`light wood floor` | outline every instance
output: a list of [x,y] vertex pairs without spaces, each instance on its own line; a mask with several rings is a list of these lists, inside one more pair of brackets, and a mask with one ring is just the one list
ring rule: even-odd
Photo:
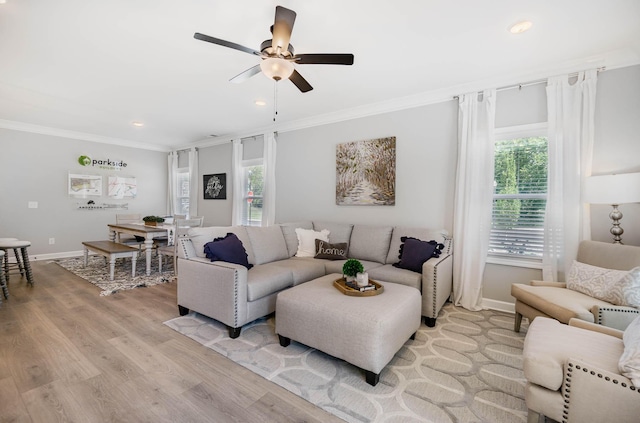
[[101,298],[98,288],[50,262],[41,261],[33,263],[35,286],[27,286],[26,280],[12,275],[9,286],[10,298],[0,305],[0,422],[319,422],[343,422],[337,418],[165,326],[161,323],[177,316],[176,283],[136,289]]

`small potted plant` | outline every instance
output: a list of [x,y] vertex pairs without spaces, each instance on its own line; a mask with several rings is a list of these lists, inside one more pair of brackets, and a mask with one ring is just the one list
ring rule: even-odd
[[157,226],[157,223],[162,223],[166,220],[164,218],[157,216],[156,216],[150,215],[152,216],[147,216],[143,217],[143,220],[147,226]]
[[343,273],[346,281],[351,282],[355,280],[357,274],[364,272],[364,268],[362,264],[359,260],[355,259],[348,259],[343,266]]

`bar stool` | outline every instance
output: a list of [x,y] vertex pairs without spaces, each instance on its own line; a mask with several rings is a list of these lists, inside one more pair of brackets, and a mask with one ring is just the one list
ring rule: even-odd
[[[24,269],[20,255],[18,249],[13,249],[14,254],[16,259],[16,263],[11,263],[5,262],[5,277],[8,282],[10,270],[12,268],[18,268],[20,271],[21,277],[24,276]],[[6,237],[8,238],[0,238],[0,244],[4,242],[11,241],[18,241],[18,238]],[[6,256],[7,260],[10,253],[6,252]]]
[[[3,266],[0,266],[0,287],[2,288],[3,294],[5,299],[8,299],[9,295],[5,274]],[[4,261],[5,252],[4,250],[0,250],[0,262]],[[0,304],[2,301],[0,297],[0,299]]]
[[[30,285],[33,285],[33,278],[28,256],[27,248],[32,245],[29,241],[15,240],[8,240],[4,238],[0,240],[0,250],[5,251],[4,260],[5,277],[7,281],[9,281],[11,273],[17,273],[14,271],[12,272],[12,267],[8,260],[7,250],[12,249],[16,257],[17,264],[13,266],[17,267],[21,277],[26,275],[27,280]],[[18,250],[20,250],[21,256],[19,255]]]

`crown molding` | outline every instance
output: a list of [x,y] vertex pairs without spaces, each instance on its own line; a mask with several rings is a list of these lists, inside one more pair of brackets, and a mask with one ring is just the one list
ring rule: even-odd
[[0,128],[32,133],[47,135],[71,139],[128,147],[154,151],[167,152],[172,151],[166,147],[118,138],[109,137],[87,133],[56,128],[14,121],[0,119]]

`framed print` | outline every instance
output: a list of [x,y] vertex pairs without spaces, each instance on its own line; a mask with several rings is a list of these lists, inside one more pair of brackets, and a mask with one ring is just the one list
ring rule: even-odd
[[336,148],[336,205],[395,205],[396,157],[396,137],[391,137],[338,144]]
[[226,199],[226,173],[221,173],[219,174],[203,175],[203,181],[204,199]]

